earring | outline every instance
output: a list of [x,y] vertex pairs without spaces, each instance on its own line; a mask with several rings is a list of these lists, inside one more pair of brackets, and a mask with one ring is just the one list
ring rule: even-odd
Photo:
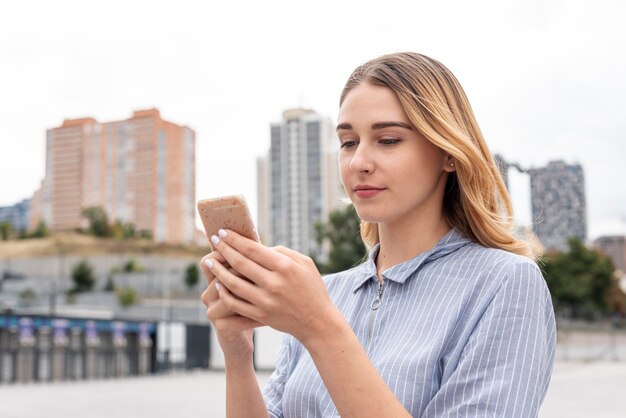
[[454,167],[454,162],[451,162],[450,165],[452,167]]

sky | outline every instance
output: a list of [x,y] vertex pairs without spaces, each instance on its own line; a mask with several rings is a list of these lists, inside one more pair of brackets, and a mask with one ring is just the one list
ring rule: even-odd
[[[31,197],[45,174],[45,130],[59,126],[64,119],[91,116],[102,122],[129,118],[135,109],[157,107],[166,120],[191,127],[196,133],[196,193],[198,199],[231,194],[244,194],[256,214],[256,158],[268,152],[270,123],[280,121],[284,109],[304,106],[336,121],[340,90],[354,68],[370,59],[389,52],[414,51],[433,57],[451,69],[465,89],[490,149],[525,167],[539,167],[554,159],[582,165],[585,170],[589,239],[608,234],[626,234],[626,180],[623,161],[626,156],[626,31],[623,27],[626,3],[612,0],[415,1],[228,1],[49,1],[3,0],[0,4],[0,207]],[[531,222],[528,178],[512,173],[511,192],[520,223]]]

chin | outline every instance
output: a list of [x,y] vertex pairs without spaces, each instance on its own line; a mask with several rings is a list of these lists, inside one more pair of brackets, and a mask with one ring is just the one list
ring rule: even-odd
[[361,220],[366,222],[373,223],[384,223],[388,218],[388,214],[383,210],[372,208],[363,207],[366,205],[354,205],[355,208],[358,215]]

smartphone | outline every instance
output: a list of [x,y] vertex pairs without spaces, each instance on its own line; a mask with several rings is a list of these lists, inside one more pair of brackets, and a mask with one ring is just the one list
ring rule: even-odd
[[217,235],[220,228],[229,229],[253,240],[260,241],[258,234],[252,220],[245,198],[241,195],[233,195],[202,200],[198,201],[197,208],[203,224],[206,234],[212,249],[210,238],[213,235]]

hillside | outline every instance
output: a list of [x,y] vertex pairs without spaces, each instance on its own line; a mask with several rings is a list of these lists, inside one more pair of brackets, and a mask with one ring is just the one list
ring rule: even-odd
[[74,233],[58,233],[48,238],[0,241],[0,258],[16,258],[46,256],[65,254],[87,255],[128,254],[140,254],[149,255],[160,254],[168,256],[191,256],[198,257],[210,252],[209,247],[202,247],[187,245],[156,243],[152,241],[141,239],[117,240],[106,238],[98,238],[91,236]]

